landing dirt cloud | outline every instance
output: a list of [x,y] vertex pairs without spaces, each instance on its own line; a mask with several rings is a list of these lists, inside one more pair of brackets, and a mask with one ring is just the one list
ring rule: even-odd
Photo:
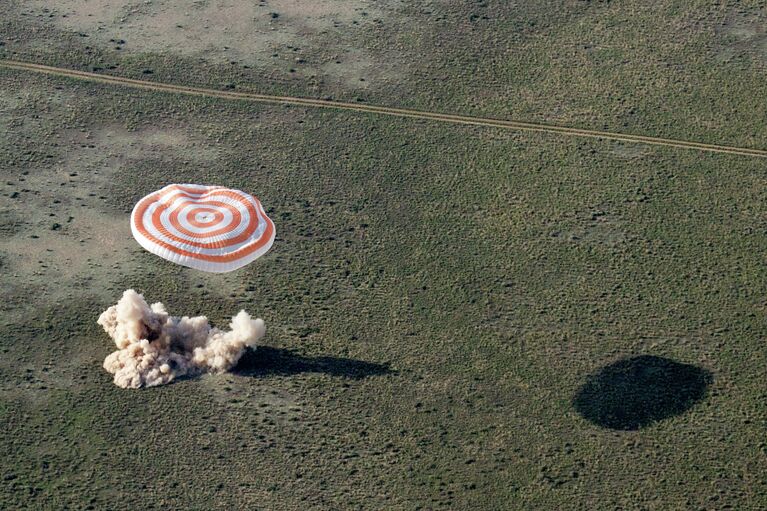
[[99,317],[98,322],[115,342],[118,350],[106,357],[103,365],[106,370],[114,375],[114,384],[124,388],[150,387],[168,383],[181,376],[209,372],[224,372],[235,366],[247,347],[252,346],[265,335],[265,325],[262,319],[253,319],[243,310],[231,319],[229,332],[210,327],[206,317],[173,317],[167,313],[163,303],[147,304],[143,296],[129,288],[115,306],[110,307]]

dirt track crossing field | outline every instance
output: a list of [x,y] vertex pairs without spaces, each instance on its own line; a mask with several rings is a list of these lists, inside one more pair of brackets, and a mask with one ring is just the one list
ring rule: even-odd
[[[556,2],[348,0],[150,0],[4,0],[0,29],[0,419],[0,509],[415,510],[767,509],[766,377],[767,209],[767,10],[753,2]],[[265,321],[267,334],[228,373],[196,375],[149,389],[122,390],[102,364],[117,346],[96,320],[129,288],[178,315],[206,316],[210,325],[224,330],[240,309]],[[206,273],[172,263],[145,250],[131,234],[130,213],[142,197],[171,183],[195,183],[240,189],[257,197],[276,226],[274,246],[257,261],[231,273]]]
[[143,89],[234,100],[251,101],[337,109],[430,120],[460,124],[567,135],[673,147],[710,152],[767,158],[767,150],[711,144],[689,141],[566,127],[536,123],[466,116],[414,110],[297,97],[266,95],[254,93],[223,91],[219,90],[153,82],[54,67],[25,62],[2,60],[0,66],[12,69],[34,72],[89,81]]

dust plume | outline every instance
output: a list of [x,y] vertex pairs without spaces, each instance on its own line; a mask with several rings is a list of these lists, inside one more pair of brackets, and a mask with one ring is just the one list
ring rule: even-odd
[[106,357],[103,365],[106,370],[114,375],[114,384],[124,388],[150,387],[168,383],[180,376],[205,372],[224,372],[234,367],[248,346],[252,346],[265,335],[265,325],[262,319],[253,319],[243,310],[231,319],[230,331],[223,331],[210,326],[206,317],[173,317],[167,313],[162,302],[148,305],[141,294],[129,288],[115,306],[110,307],[99,316],[98,322],[115,342],[118,350]]

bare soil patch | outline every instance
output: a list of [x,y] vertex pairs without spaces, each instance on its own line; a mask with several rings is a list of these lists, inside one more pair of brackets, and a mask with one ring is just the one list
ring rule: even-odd
[[719,46],[718,57],[723,60],[729,60],[746,56],[753,58],[767,65],[767,13],[762,13],[758,15],[752,15],[738,12],[730,14],[720,25],[716,26],[714,31],[717,37],[717,42]]
[[121,0],[36,0],[25,5],[21,14],[26,18],[87,37],[89,42],[127,54],[146,53],[195,57],[208,62],[254,66],[286,75],[327,78],[353,88],[366,88],[371,78],[383,76],[383,70],[391,67],[391,61],[382,58],[362,43],[384,18],[391,20],[398,2],[386,4],[368,0],[274,0],[255,2],[238,2],[226,0],[201,0],[190,2],[178,0],[156,0],[140,2]]
[[44,304],[81,298],[84,294],[110,300],[119,291],[114,285],[125,273],[119,269],[126,259],[125,254],[140,251],[132,238],[127,214],[121,214],[107,205],[114,180],[119,174],[129,174],[135,163],[144,159],[161,163],[169,159],[182,159],[194,165],[215,160],[218,155],[217,149],[198,142],[181,129],[153,127],[130,131],[115,123],[80,129],[61,127],[45,132],[42,128],[49,116],[65,116],[73,98],[62,98],[54,94],[44,100],[36,91],[10,91],[0,111],[0,123],[14,126],[14,133],[4,143],[31,147],[44,145],[52,148],[38,162],[32,149],[25,151],[31,160],[19,174],[3,173],[0,189],[4,197],[0,205],[0,250],[4,255],[3,274],[0,281],[8,292],[7,303],[36,308]]

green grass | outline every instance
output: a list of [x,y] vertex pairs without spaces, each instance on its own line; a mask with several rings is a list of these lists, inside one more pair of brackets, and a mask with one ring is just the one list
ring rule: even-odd
[[[103,72],[146,79],[223,88],[229,83],[242,90],[313,97],[324,97],[461,114],[555,123],[569,126],[758,148],[767,147],[767,136],[760,120],[767,115],[764,100],[767,90],[763,77],[767,56],[761,36],[766,17],[758,5],[734,6],[676,0],[652,3],[637,1],[627,2],[574,2],[546,3],[472,2],[398,6],[379,29],[349,33],[343,39],[314,34],[300,50],[310,62],[308,70],[292,74],[278,59],[247,66],[153,53],[128,53],[97,45],[90,39],[40,26],[27,17],[6,21],[4,31],[11,42],[0,48],[0,56],[81,69],[99,68]],[[364,48],[385,72],[366,89],[354,90],[323,78],[320,70],[312,67],[354,48]],[[35,27],[35,41],[47,41],[47,45],[14,43],[14,36],[26,42],[30,28]],[[738,26],[754,31],[753,35],[738,33]],[[293,52],[288,48],[279,48],[280,54]]]
[[[342,112],[256,105],[127,90],[0,70],[5,98],[22,98],[14,108],[0,104],[0,125],[14,127],[0,144],[0,204],[7,212],[60,199],[61,215],[123,215],[112,237],[128,238],[127,213],[138,198],[170,181],[217,183],[252,191],[260,198],[278,227],[272,252],[233,275],[208,275],[172,265],[134,246],[49,280],[4,254],[0,287],[9,290],[0,321],[0,416],[7,432],[0,439],[0,509],[134,508],[242,509],[760,509],[767,506],[765,443],[765,203],[767,187],[763,160],[539,134],[523,134]],[[429,61],[437,68],[444,59],[447,81],[407,81],[420,92],[401,101],[383,90],[371,90],[369,101],[544,120],[560,103],[562,120],[598,129],[617,126],[619,97],[602,98],[613,81],[641,112],[625,131],[763,146],[756,61],[737,74],[725,65],[712,69],[695,60],[682,72],[696,95],[663,73],[663,57],[697,55],[699,40],[665,30],[692,12],[709,21],[717,16],[673,2],[656,15],[641,6],[630,16],[612,3],[580,2],[561,10],[486,8],[497,13],[477,44],[455,27],[457,40]],[[129,286],[176,314],[206,314],[219,326],[242,307],[266,320],[268,345],[294,350],[299,356],[344,358],[388,366],[391,371],[358,379],[319,372],[212,375],[138,392],[117,389],[99,363],[112,347],[94,320]],[[643,355],[665,357],[712,373],[706,396],[692,407],[634,432],[602,428],[580,416],[572,402],[590,376],[620,359]],[[115,125],[134,133],[178,131],[195,146],[215,150],[215,158],[198,157],[187,148],[96,165],[74,140],[81,127],[95,135]],[[149,55],[122,60],[128,70],[153,64],[156,78],[179,83],[224,83],[233,78],[224,69]],[[581,69],[555,62],[556,48],[575,45],[579,34],[593,34],[603,47]],[[514,91],[529,86],[530,100],[512,105],[501,96],[472,104],[475,91],[495,83]],[[30,243],[50,222],[33,220],[0,233],[2,243]],[[250,71],[237,71],[252,87],[302,93],[301,83],[269,82]],[[75,50],[38,55],[40,62],[83,63]],[[733,120],[702,131],[694,119],[737,111]],[[410,36],[428,45],[441,36],[436,27]],[[101,274],[98,264],[116,268],[106,281],[77,279]],[[498,66],[467,65],[484,50]],[[447,14],[457,21],[479,7],[455,7]],[[108,141],[95,138],[95,155],[115,150]],[[72,170],[79,175],[72,188],[57,185]],[[82,244],[83,258],[98,247],[93,239]],[[505,43],[532,50],[505,54]],[[112,180],[88,181],[95,169]],[[36,176],[51,179],[51,186],[33,182]],[[640,77],[654,86],[632,87]]]

